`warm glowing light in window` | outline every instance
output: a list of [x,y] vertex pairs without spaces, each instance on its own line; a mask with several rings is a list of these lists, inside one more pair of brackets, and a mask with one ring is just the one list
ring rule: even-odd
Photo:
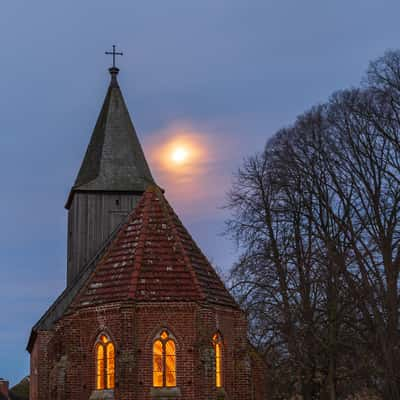
[[163,363],[163,346],[162,341],[158,340],[154,342],[153,347],[153,386],[156,387],[162,387],[163,385],[163,376],[164,372]]
[[175,369],[176,361],[175,345],[174,341],[170,340],[169,340],[165,342],[165,381],[167,387],[175,387],[176,385],[176,373]]
[[109,389],[113,389],[115,386],[115,350],[114,345],[105,335],[101,335],[98,342],[96,346],[96,387],[98,390]]
[[107,346],[107,387],[110,388],[114,388],[115,384],[115,355],[114,346],[110,341]]
[[170,338],[167,331],[163,331],[158,339],[154,341],[153,346],[153,387],[176,387],[176,349],[174,340]]
[[213,342],[215,354],[215,381],[216,387],[222,387],[222,342],[221,337],[218,333],[213,336]]
[[98,345],[97,348],[97,389],[104,389],[105,382],[104,381],[104,348],[102,345]]

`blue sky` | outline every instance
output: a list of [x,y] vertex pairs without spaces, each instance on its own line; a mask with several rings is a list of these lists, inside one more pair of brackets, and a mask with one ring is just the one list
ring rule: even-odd
[[[227,271],[235,258],[234,246],[222,235],[226,214],[221,208],[232,174],[240,165],[242,158],[261,149],[267,139],[279,128],[292,122],[296,116],[312,105],[325,100],[333,91],[358,84],[369,61],[400,45],[400,2],[392,0],[274,0],[170,0],[166,1],[94,0],[60,2],[52,0],[2,2],[0,10],[0,175],[1,181],[0,212],[0,309],[0,375],[14,383],[28,373],[29,359],[25,349],[31,327],[64,287],[66,267],[66,213],[63,206],[80,164],[107,88],[109,59],[103,54],[115,42],[125,53],[119,61],[121,86],[135,125],[154,173],[178,213],[208,257],[222,270]],[[170,173],[157,161],[158,147],[175,135],[177,129],[185,130],[201,140],[207,154],[200,167],[182,179]]]

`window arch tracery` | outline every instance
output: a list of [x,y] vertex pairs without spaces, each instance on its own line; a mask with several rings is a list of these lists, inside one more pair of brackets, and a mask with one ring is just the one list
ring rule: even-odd
[[110,389],[114,389],[115,385],[115,347],[113,342],[105,334],[101,334],[96,344],[96,389],[99,390]]
[[168,331],[165,329],[153,340],[153,387],[176,387],[176,345],[175,341]]

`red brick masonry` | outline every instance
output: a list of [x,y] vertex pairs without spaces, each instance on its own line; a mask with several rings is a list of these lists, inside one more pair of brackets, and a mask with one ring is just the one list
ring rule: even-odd
[[[247,341],[247,323],[244,315],[228,292],[212,267],[197,246],[157,187],[151,187],[146,192],[104,256],[99,262],[94,271],[62,317],[55,324],[51,330],[39,330],[31,348],[31,400],[87,400],[95,395],[95,343],[100,333],[106,333],[115,344],[116,352],[116,386],[114,392],[98,394],[124,400],[145,400],[157,395],[157,391],[151,395],[152,381],[152,342],[162,328],[167,328],[176,339],[177,373],[177,386],[179,390],[173,395],[185,400],[207,400],[225,398],[235,400],[260,400],[265,398],[263,378],[264,367],[261,361],[250,348]],[[215,388],[215,370],[212,337],[218,331],[223,339],[223,389]]]

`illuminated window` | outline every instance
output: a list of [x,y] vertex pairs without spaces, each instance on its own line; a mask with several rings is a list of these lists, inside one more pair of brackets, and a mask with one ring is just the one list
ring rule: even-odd
[[96,387],[98,390],[109,389],[113,389],[115,385],[115,351],[114,344],[109,340],[107,336],[101,335],[96,346]]
[[176,387],[176,348],[174,340],[170,336],[167,330],[163,330],[153,343],[153,387]]
[[215,383],[216,387],[222,387],[222,339],[220,334],[216,333],[213,337],[213,342],[215,357]]

